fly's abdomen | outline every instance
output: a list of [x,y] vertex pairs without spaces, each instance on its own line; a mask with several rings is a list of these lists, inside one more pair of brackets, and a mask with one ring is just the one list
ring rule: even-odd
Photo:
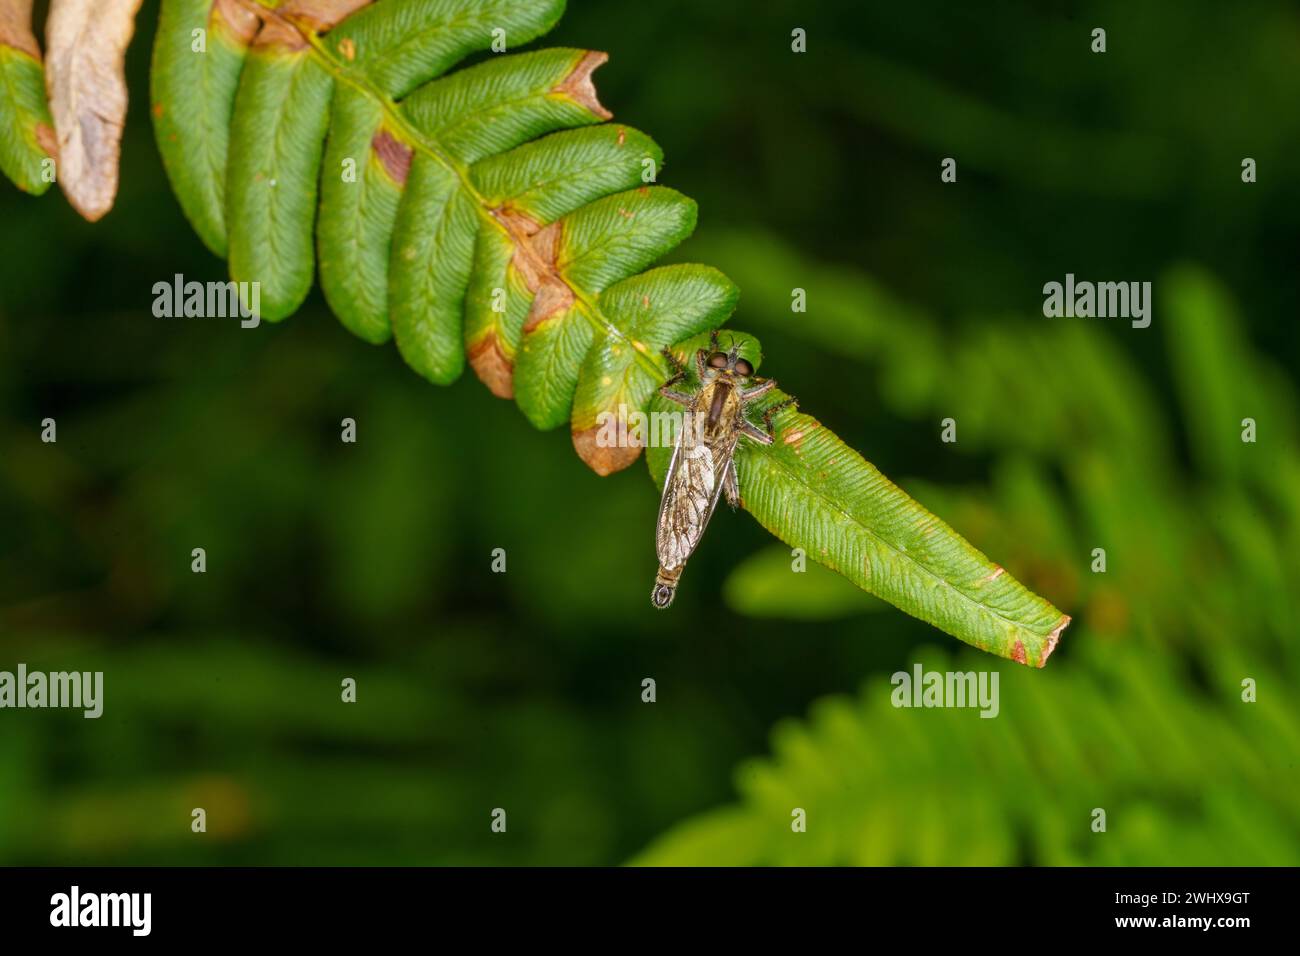
[[655,584],[652,590],[652,603],[656,608],[664,609],[670,606],[674,599],[678,580],[682,571],[682,567],[667,569],[661,565],[656,576]]

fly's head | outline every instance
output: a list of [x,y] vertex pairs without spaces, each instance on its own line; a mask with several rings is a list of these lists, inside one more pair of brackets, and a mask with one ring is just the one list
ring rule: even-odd
[[753,365],[746,359],[739,356],[738,348],[734,347],[729,351],[709,350],[701,349],[697,354],[697,367],[701,383],[707,385],[721,379],[741,388],[747,384],[754,373]]

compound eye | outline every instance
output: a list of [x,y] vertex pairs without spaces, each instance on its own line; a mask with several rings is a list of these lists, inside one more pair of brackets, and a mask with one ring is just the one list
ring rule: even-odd
[[754,370],[752,364],[743,358],[736,361],[735,368],[736,373],[746,377],[752,375]]
[[714,352],[709,357],[707,361],[708,366],[712,368],[719,369],[725,368],[728,363],[728,358],[726,354],[722,352]]

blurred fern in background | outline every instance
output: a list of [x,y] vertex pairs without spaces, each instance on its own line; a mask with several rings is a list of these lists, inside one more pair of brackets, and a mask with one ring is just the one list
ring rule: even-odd
[[[711,251],[747,287],[772,285],[771,303],[795,275],[833,293],[811,321],[794,325],[776,309],[763,316],[789,331],[862,360],[881,373],[888,404],[899,414],[958,417],[961,448],[997,455],[991,492],[925,486],[916,492],[997,553],[1035,555],[1012,573],[1080,611],[1077,630],[1048,674],[1024,675],[1003,666],[1001,716],[989,721],[962,710],[895,710],[887,679],[872,679],[857,698],[834,697],[817,702],[807,723],[784,722],[773,734],[771,759],[745,763],[736,775],[742,803],[683,824],[636,859],[642,863],[961,864],[1293,865],[1300,860],[1300,715],[1290,691],[1300,680],[1293,613],[1300,580],[1300,448],[1292,387],[1276,364],[1250,353],[1228,294],[1202,269],[1181,267],[1158,282],[1167,304],[1160,321],[1180,401],[1179,417],[1167,422],[1133,366],[1093,325],[1064,322],[1034,326],[1008,316],[972,323],[977,331],[941,345],[933,327],[861,276],[799,260],[775,242],[733,236]],[[808,592],[830,587],[822,577],[793,575],[785,558],[738,568],[728,593],[737,611],[800,618],[817,609]],[[926,669],[980,670],[987,664],[969,654],[954,660],[927,654]],[[1242,419],[1250,416],[1268,438],[1253,444],[1242,442]],[[795,806],[809,814],[806,838],[788,826]],[[1092,548],[1106,548],[1107,572],[1090,573]],[[1107,810],[1107,833],[1091,832],[1092,810]],[[1241,700],[1245,677],[1260,687],[1257,703]],[[1195,468],[1185,473],[1176,458],[1182,438]],[[823,603],[844,612],[847,597],[837,588]],[[1022,375],[1029,368],[1051,369],[1041,380]]]

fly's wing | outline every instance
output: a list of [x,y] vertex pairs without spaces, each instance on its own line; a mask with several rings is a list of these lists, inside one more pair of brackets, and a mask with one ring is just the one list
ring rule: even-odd
[[726,447],[711,447],[708,443],[698,440],[694,428],[683,427],[669,467],[658,517],[656,538],[658,559],[663,568],[674,569],[683,566],[698,544],[716,505],[724,484],[724,474],[731,461],[731,449]]

